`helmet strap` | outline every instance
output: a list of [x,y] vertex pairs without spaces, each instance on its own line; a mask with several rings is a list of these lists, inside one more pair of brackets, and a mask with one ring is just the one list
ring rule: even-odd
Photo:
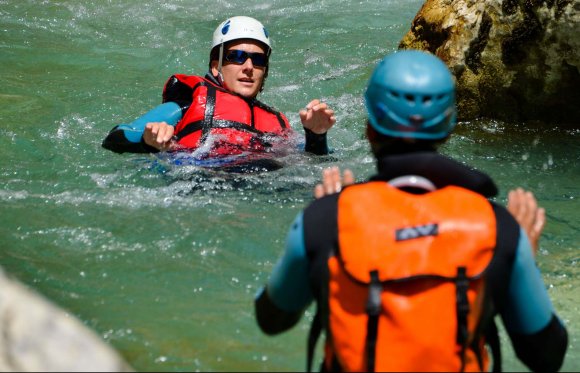
[[220,45],[219,53],[218,66],[218,79],[219,83],[223,85],[223,79],[222,70],[223,58],[224,44],[223,41]]

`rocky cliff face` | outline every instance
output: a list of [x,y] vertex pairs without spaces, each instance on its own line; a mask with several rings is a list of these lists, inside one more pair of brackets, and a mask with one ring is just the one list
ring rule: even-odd
[[414,19],[411,29],[401,41],[399,47],[427,50],[442,58],[449,66],[457,79],[459,120],[466,120],[483,117],[512,121],[531,121],[552,122],[580,127],[580,40],[580,0],[427,0]]
[[0,372],[32,372],[36,371],[75,372],[85,371],[102,372],[127,372],[132,370],[117,354],[93,332],[76,319],[17,282],[8,278],[0,268]]

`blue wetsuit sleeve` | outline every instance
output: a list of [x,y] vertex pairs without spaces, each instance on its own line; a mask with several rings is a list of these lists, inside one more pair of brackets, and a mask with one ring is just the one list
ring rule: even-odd
[[536,266],[532,254],[532,250],[525,233],[520,227],[520,236],[508,289],[508,297],[506,306],[501,315],[516,355],[530,370],[538,372],[547,372],[558,371],[563,363],[568,343],[568,335],[565,326],[555,313],[539,270]]
[[280,309],[290,312],[298,312],[302,311],[309,305],[313,298],[308,282],[308,264],[304,242],[303,223],[303,216],[301,212],[297,217],[292,225],[287,237],[286,249],[284,254],[277,263],[268,282],[267,289],[269,296]]
[[303,222],[303,216],[301,212],[293,223],[287,238],[285,253],[276,264],[266,286],[259,291],[255,298],[255,311],[258,324],[263,332],[270,334],[277,334],[293,327],[300,319],[306,307],[312,302],[313,298],[309,285],[308,278],[309,265],[304,243]]
[[520,237],[513,266],[512,273],[508,289],[508,298],[506,307],[502,317],[507,331],[522,334],[532,334],[537,332],[547,326],[552,317],[554,310],[539,270],[536,266],[532,253],[531,247],[525,232],[520,228]]
[[150,122],[165,122],[174,127],[182,117],[182,109],[176,102],[166,102],[156,107],[132,122],[128,124],[121,124],[113,128],[103,142],[103,147],[110,150],[120,153],[129,152],[140,153],[157,151],[142,142],[142,137],[146,124]]

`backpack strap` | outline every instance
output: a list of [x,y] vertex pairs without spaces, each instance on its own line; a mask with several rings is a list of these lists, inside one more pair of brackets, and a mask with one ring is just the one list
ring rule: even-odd
[[490,324],[486,332],[486,341],[490,348],[493,361],[492,372],[502,372],[502,365],[500,343],[498,329],[494,319],[492,319]]
[[366,344],[367,370],[369,372],[374,372],[375,370],[376,345],[378,333],[378,323],[381,310],[381,301],[382,285],[379,279],[377,270],[375,270],[370,272],[371,281],[369,285],[369,292],[366,307],[366,312],[368,316]]
[[[329,256],[334,254],[338,246],[337,209],[337,201],[340,195],[336,193],[316,200],[304,210],[303,220],[305,250],[310,263],[311,289],[316,300],[317,308],[310,330],[308,341],[307,362],[307,371],[311,371],[316,344],[323,329],[327,332],[328,320],[328,266],[327,261]],[[324,362],[321,368],[326,369]]]
[[465,357],[468,339],[468,331],[467,316],[469,312],[469,304],[467,294],[469,283],[466,273],[466,267],[457,267],[456,288],[457,333],[457,342],[461,347],[461,372],[463,372],[465,367]]
[[314,354],[317,342],[322,330],[321,315],[318,306],[316,313],[312,322],[308,337],[307,352],[307,372],[312,372],[312,365],[314,357]]

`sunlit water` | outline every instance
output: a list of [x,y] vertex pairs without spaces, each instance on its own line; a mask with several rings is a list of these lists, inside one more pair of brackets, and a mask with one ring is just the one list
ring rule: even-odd
[[[311,191],[324,167],[341,163],[353,169],[360,181],[373,174],[374,164],[363,136],[364,110],[361,98],[364,86],[376,62],[396,47],[422,2],[373,0],[356,2],[282,0],[254,2],[230,1],[58,1],[0,0],[0,266],[78,317],[118,350],[136,370],[285,371],[304,369],[306,336],[311,309],[298,327],[276,338],[263,336],[255,325],[252,300],[256,290],[264,283],[283,248],[287,228],[296,214],[312,199]],[[221,20],[233,15],[252,15],[267,24],[274,42],[270,76],[261,99],[288,114],[294,128],[300,131],[297,111],[312,98],[321,97],[337,111],[338,123],[329,136],[334,153],[324,158],[295,152],[282,158],[283,168],[269,173],[244,175],[202,171],[194,167],[173,167],[149,155],[117,155],[100,148],[101,141],[113,125],[131,120],[159,103],[163,84],[172,73],[205,73],[212,31]],[[533,190],[549,214],[538,262],[555,305],[570,330],[569,352],[563,370],[579,370],[579,245],[580,133],[551,124],[547,130],[514,123],[479,121],[459,124],[457,134],[442,148],[442,152],[491,174],[501,188],[497,200],[503,203],[508,190],[519,185]],[[505,368],[512,371],[524,369],[504,342]]]

